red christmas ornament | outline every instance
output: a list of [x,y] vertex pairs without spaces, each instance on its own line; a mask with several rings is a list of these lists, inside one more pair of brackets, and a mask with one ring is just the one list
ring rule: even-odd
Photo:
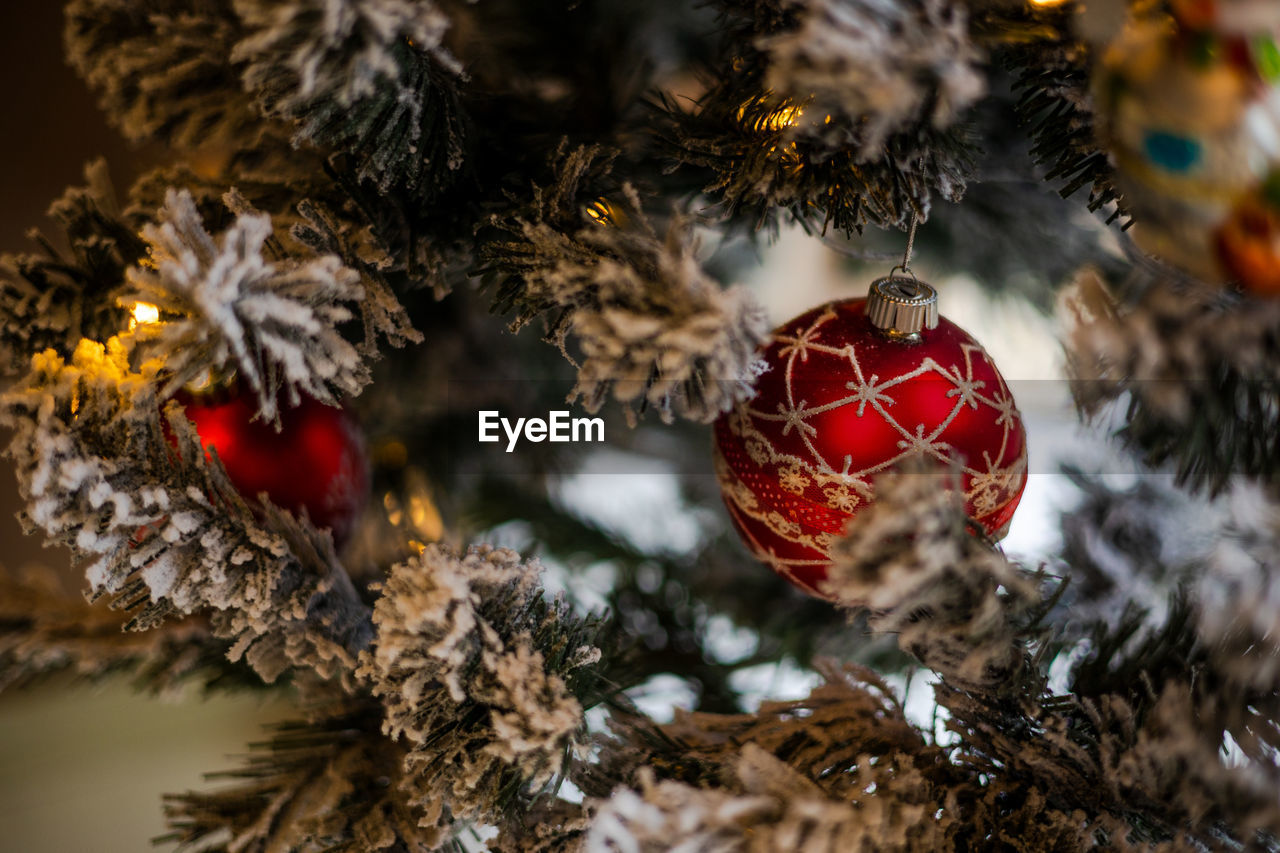
[[236,490],[251,500],[264,491],[273,503],[299,514],[304,509],[315,526],[329,528],[338,547],[346,541],[367,501],[370,487],[369,463],[363,435],[349,413],[305,396],[298,406],[281,410],[281,430],[262,420],[253,420],[258,410],[255,395],[233,391],[216,391],[197,395],[182,393],[178,398],[206,448],[214,448]]
[[715,466],[731,519],[753,554],[808,593],[825,598],[820,589],[830,564],[828,548],[854,514],[874,500],[872,479],[909,454],[924,454],[945,463],[961,463],[967,512],[988,535],[1003,537],[1025,486],[1027,473],[1024,428],[1010,392],[986,352],[964,331],[937,314],[936,291],[913,278],[893,277],[876,280],[868,298],[833,302],[810,311],[775,329],[762,354],[771,369],[760,378],[756,396],[722,416],[715,424]]

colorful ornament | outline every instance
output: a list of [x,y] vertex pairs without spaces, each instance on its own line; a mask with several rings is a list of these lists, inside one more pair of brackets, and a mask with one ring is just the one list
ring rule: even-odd
[[914,278],[890,277],[874,281],[868,298],[832,302],[799,316],[773,332],[761,356],[770,368],[759,380],[757,396],[722,416],[715,425],[715,467],[732,521],[754,555],[813,596],[825,596],[820,588],[830,564],[827,550],[853,515],[873,501],[873,478],[911,453],[962,466],[966,506],[973,520],[990,536],[1004,536],[1027,480],[1025,432],[1011,393],[985,351],[963,330],[938,315],[935,290]]
[[1271,172],[1280,166],[1280,49],[1275,38],[1280,29],[1280,4],[1238,0],[1174,0],[1171,14],[1131,20],[1118,39],[1103,52],[1095,85],[1100,133],[1116,164],[1116,182],[1134,219],[1133,238],[1143,250],[1209,282],[1225,281],[1237,275],[1234,265],[1222,257],[1220,233],[1242,205],[1250,205]]
[[1215,244],[1216,256],[1224,269],[1247,289],[1259,295],[1280,296],[1280,173],[1273,173],[1260,192],[1246,197],[1237,203],[1227,219],[1215,232]]
[[274,504],[300,514],[304,509],[315,526],[330,529],[337,545],[345,543],[367,501],[370,487],[369,461],[363,436],[350,413],[305,397],[298,406],[281,410],[281,430],[254,417],[259,413],[255,395],[232,388],[196,394],[184,392],[178,398],[206,448],[213,447],[237,490],[251,500],[264,491]]

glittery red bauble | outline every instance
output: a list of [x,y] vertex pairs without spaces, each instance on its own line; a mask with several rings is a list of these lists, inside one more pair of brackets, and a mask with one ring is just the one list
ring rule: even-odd
[[918,342],[895,341],[874,327],[866,315],[864,298],[825,304],[775,329],[761,356],[771,369],[759,379],[757,395],[721,417],[715,425],[715,467],[733,523],[754,555],[807,592],[818,596],[829,567],[828,549],[850,517],[873,501],[873,477],[909,454],[919,454],[962,463],[967,512],[989,535],[1003,536],[1027,482],[1026,447],[1022,421],[1007,386],[982,347],[957,326],[941,317],[936,328],[922,331]]
[[330,528],[336,544],[341,545],[349,535],[368,498],[370,485],[369,463],[363,435],[349,413],[306,397],[294,408],[282,408],[280,431],[264,420],[253,420],[258,410],[255,395],[232,391],[216,391],[201,395],[183,394],[178,397],[206,448],[213,447],[236,489],[249,500],[265,492],[272,503],[299,514],[303,509],[317,527]]

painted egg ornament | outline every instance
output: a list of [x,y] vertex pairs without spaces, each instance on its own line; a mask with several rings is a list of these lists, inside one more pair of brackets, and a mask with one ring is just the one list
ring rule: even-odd
[[868,297],[829,303],[802,314],[774,330],[761,355],[770,368],[758,381],[756,396],[722,416],[714,425],[715,467],[730,519],[753,554],[801,589],[820,598],[830,562],[827,552],[850,518],[874,500],[873,478],[910,454],[923,454],[962,466],[966,506],[972,519],[988,534],[1000,538],[1006,531],[1027,481],[1027,452],[1024,428],[1011,393],[984,349],[962,329],[938,315],[936,290],[912,277],[888,277],[874,281]]
[[1235,276],[1218,251],[1219,232],[1244,200],[1254,195],[1280,163],[1280,49],[1275,38],[1280,29],[1280,4],[1202,0],[1181,0],[1171,5],[1172,14],[1131,20],[1119,36],[1102,52],[1094,85],[1100,135],[1115,161],[1117,184],[1134,219],[1133,237],[1142,249],[1208,282],[1225,282]]

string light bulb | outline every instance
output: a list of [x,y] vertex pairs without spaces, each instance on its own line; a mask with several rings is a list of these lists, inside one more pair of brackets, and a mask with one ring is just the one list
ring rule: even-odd
[[411,545],[439,541],[444,535],[443,519],[437,506],[430,496],[430,488],[425,476],[415,468],[410,468],[406,473],[402,488],[384,493],[382,502],[388,524],[406,534],[406,541]]
[[1028,0],[1030,6],[1036,9],[1051,9],[1059,7],[1066,4],[1069,0]]
[[153,304],[144,302],[137,302],[132,306],[129,324],[129,331],[135,331],[139,325],[153,325],[159,323],[159,310],[157,306]]
[[604,226],[625,227],[629,221],[625,212],[614,205],[606,198],[601,197],[589,202],[584,209],[585,215],[595,223]]

